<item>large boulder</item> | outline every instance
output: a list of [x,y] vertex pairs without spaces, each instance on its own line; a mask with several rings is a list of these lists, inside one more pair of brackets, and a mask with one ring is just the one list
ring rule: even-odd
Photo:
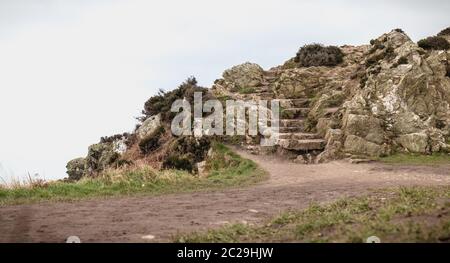
[[371,157],[378,157],[383,155],[384,153],[383,147],[377,144],[368,141],[360,137],[353,135],[348,135],[346,138],[344,145],[345,152],[356,155],[363,155]]
[[342,157],[342,151],[343,145],[342,141],[343,137],[343,133],[342,130],[338,129],[328,129],[325,136],[326,144],[326,149],[320,154],[318,156],[316,160],[317,163],[321,163],[330,161],[338,159]]
[[94,173],[102,171],[111,166],[119,159],[120,155],[114,148],[114,143],[99,143],[90,146],[88,150],[88,154],[86,158],[86,173]]
[[155,133],[161,126],[161,114],[157,114],[146,119],[136,131],[138,138],[142,140],[150,135]]
[[68,177],[69,175],[69,180],[71,180],[75,181],[81,179],[85,173],[86,165],[86,159],[84,158],[76,158],[76,159],[69,161],[66,166]]
[[227,70],[223,73],[223,77],[226,82],[238,89],[260,86],[263,81],[264,70],[258,65],[254,63],[246,62],[246,63],[232,67],[232,68]]
[[370,116],[362,115],[348,114],[344,117],[343,124],[343,128],[347,134],[354,135],[358,136],[370,142],[378,144],[382,144],[384,141],[384,131],[382,127],[383,123],[380,119]]
[[423,133],[413,133],[411,134],[401,135],[401,136],[397,138],[397,142],[408,151],[410,152],[417,153],[422,153],[424,154],[428,152],[427,147],[428,149],[428,140],[429,138],[427,134]]

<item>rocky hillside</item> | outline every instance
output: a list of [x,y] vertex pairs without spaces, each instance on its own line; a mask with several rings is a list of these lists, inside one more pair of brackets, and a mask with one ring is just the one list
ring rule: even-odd
[[[296,56],[288,60],[285,64],[266,70],[254,63],[245,63],[226,70],[210,89],[198,87],[194,79],[189,80],[177,89],[168,93],[163,92],[152,98],[145,105],[141,123],[133,133],[103,138],[99,144],[90,146],[87,157],[73,160],[67,166],[70,180],[97,174],[103,170],[117,166],[143,163],[162,168],[185,169],[194,172],[203,171],[203,161],[207,156],[210,138],[174,137],[170,132],[170,122],[173,117],[169,112],[170,106],[175,99],[186,97],[191,103],[193,91],[202,91],[209,96],[224,99],[229,98],[251,100],[280,100],[281,110],[280,134],[276,147],[262,148],[258,146],[259,137],[238,138],[230,141],[243,143],[255,153],[278,152],[297,162],[305,163],[324,162],[335,159],[348,158],[358,161],[388,155],[397,152],[410,152],[426,154],[450,150],[449,140],[450,136],[450,29],[446,29],[437,35],[415,43],[399,28],[370,41],[370,45],[356,46],[326,47],[317,44],[304,46]],[[231,138],[214,138],[221,140]]]
[[[434,44],[434,37],[415,43],[399,28],[370,41],[370,45],[339,47],[343,54],[342,62],[334,66],[306,66],[292,58],[283,65],[265,71],[255,64],[247,63],[234,67],[223,74],[223,78],[217,81],[213,87],[215,95],[246,99],[279,99],[282,107],[280,137],[278,150],[286,151],[299,162],[322,162],[347,157],[357,160],[382,156],[398,152],[410,152],[428,154],[441,151],[449,151],[448,141],[450,129],[450,91],[449,64],[450,52],[444,43]],[[448,29],[441,32],[438,38],[448,43],[450,36]]]

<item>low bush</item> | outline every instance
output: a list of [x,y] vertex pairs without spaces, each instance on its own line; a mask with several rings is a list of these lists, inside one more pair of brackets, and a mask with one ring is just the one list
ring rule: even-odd
[[171,169],[186,170],[190,172],[194,171],[196,163],[201,162],[205,160],[208,152],[211,147],[211,141],[207,138],[203,137],[201,138],[197,138],[190,136],[185,136],[179,138],[171,144],[166,160],[163,163],[163,168],[167,169]]
[[403,56],[401,57],[393,64],[392,68],[398,67],[399,65],[408,64],[408,62],[409,62],[407,57]]
[[342,52],[339,47],[333,46],[328,46],[326,47],[320,44],[309,44],[311,45],[306,45],[301,48],[296,55],[294,61],[300,64],[300,66],[306,67],[317,66],[335,66],[339,64],[343,61],[344,54]]
[[119,140],[126,139],[131,135],[128,133],[124,133],[122,134],[118,134],[110,136],[106,136],[102,137],[101,136],[100,143],[111,143]]
[[165,131],[164,127],[161,126],[151,134],[146,137],[139,142],[139,148],[143,154],[147,154],[155,150],[156,149],[160,146],[160,140],[161,136]]
[[438,36],[441,36],[448,35],[446,36],[450,35],[450,27],[447,28],[443,30],[439,33],[438,32]]
[[402,57],[401,56],[397,62],[398,65],[408,64],[408,58],[403,56]]
[[450,49],[450,43],[444,38],[440,36],[435,36],[433,37],[429,37],[425,39],[420,40],[418,43],[419,47],[420,47],[427,50],[446,50]]
[[203,92],[203,99],[211,99],[207,96],[209,96],[208,89],[198,86],[197,80],[193,77],[190,77],[177,88],[177,89],[167,92],[163,90],[159,90],[158,94],[148,99],[144,106],[144,110],[142,112],[143,116],[138,119],[143,121],[149,117],[161,113],[161,117],[162,121],[166,122],[170,122],[176,114],[171,112],[171,107],[174,102],[179,99],[185,99],[192,104],[194,99],[194,92]]

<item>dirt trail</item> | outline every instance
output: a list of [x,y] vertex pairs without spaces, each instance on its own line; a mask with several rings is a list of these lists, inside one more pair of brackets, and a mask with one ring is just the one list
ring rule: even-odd
[[404,185],[450,185],[450,166],[421,167],[417,166],[395,166],[380,164],[362,164],[356,165],[341,161],[317,165],[299,165],[273,157],[261,156],[254,156],[238,150],[242,156],[253,160],[270,173],[270,179],[252,187],[219,191],[168,195],[152,197],[122,197],[71,202],[48,202],[38,204],[0,207],[0,242],[63,242],[68,236],[76,235],[84,242],[148,242],[142,236],[151,235],[155,237],[152,242],[168,241],[175,233],[195,231],[219,226],[228,222],[240,222],[257,223],[287,209],[299,209],[307,207],[311,202],[328,202],[344,196],[353,196],[363,194],[376,189]]

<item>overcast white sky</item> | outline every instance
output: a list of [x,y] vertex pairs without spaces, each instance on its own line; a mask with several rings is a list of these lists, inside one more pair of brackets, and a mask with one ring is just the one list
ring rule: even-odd
[[371,39],[398,27],[403,29],[415,40],[431,35],[450,25],[450,1],[304,1],[284,0],[170,1],[128,1],[85,0],[73,1],[39,0],[0,0],[0,175],[4,177],[38,173],[48,179],[65,178],[65,165],[68,160],[85,155],[89,145],[97,142],[101,136],[132,130],[144,102],[160,88],[172,89],[189,76],[194,74],[202,85],[209,86],[228,67],[247,61],[255,62],[266,68],[280,64],[294,54],[300,46],[312,42],[340,45],[345,44],[366,44]]

